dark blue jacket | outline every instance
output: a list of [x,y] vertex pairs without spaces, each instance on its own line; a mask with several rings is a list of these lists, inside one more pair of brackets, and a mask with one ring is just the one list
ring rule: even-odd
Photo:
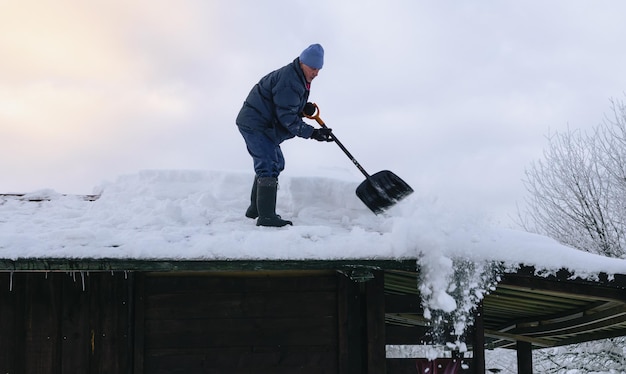
[[306,87],[306,81],[297,57],[293,62],[264,76],[252,89],[246,99],[236,119],[237,126],[255,131],[260,131],[264,133],[278,145],[285,140],[297,136],[310,139],[314,128],[303,121],[301,114],[309,96],[309,91]]

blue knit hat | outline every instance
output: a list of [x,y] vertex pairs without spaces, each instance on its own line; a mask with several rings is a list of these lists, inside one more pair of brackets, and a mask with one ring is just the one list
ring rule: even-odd
[[316,69],[321,69],[323,65],[324,55],[324,51],[323,47],[319,44],[312,44],[303,51],[302,52],[299,57],[300,61],[301,62],[310,67]]

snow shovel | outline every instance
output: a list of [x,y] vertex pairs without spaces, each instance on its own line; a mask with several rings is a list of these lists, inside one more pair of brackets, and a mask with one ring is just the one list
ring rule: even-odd
[[[350,153],[332,132],[331,135],[332,139],[350,159],[359,170],[366,178],[356,189],[356,194],[359,198],[370,210],[376,214],[382,213],[389,208],[412,193],[413,189],[404,181],[391,171],[385,170],[369,175],[366,171]],[[320,126],[326,128],[327,126],[320,117],[320,110],[316,103],[306,104],[304,111],[305,117],[315,120]]]

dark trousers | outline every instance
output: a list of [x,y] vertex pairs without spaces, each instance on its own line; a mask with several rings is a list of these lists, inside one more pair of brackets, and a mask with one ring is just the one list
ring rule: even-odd
[[274,143],[267,135],[262,132],[252,130],[238,127],[246,143],[247,149],[253,160],[255,173],[257,177],[272,177],[277,178],[285,167],[285,161],[279,145]]

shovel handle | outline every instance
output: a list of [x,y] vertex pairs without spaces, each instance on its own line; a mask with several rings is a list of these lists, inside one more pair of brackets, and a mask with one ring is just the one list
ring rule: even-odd
[[323,120],[320,117],[320,110],[317,104],[316,103],[312,103],[313,107],[314,105],[315,110],[312,115],[305,114],[307,113],[304,114],[306,118],[313,119],[322,127],[326,128],[327,127]]
[[[351,154],[346,148],[337,138],[332,132],[330,135],[333,140],[350,159],[353,163],[366,178],[370,180],[370,176],[367,172],[358,162]],[[328,128],[324,122],[320,117],[320,109],[316,103],[312,103],[315,109],[312,115],[304,114],[305,118],[314,119],[322,128]]]

